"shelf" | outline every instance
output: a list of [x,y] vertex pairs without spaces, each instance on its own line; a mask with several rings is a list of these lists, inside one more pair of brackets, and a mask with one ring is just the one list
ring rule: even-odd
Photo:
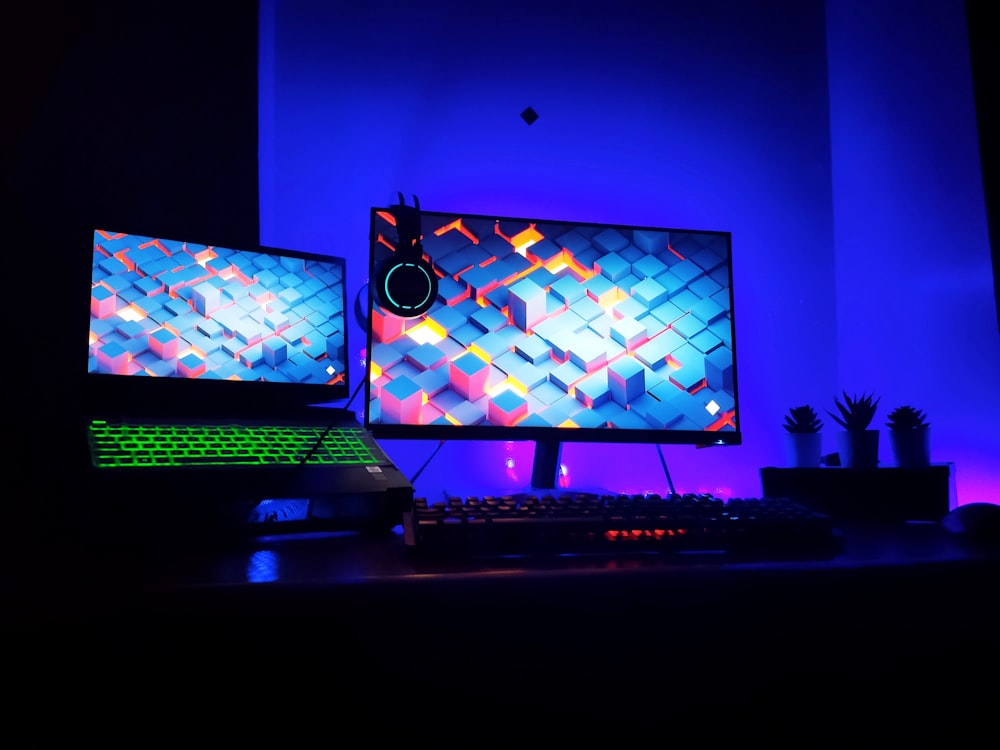
[[764,467],[760,470],[763,496],[787,497],[798,501],[835,519],[861,521],[939,521],[955,504],[955,472],[953,463],[941,463],[922,468],[910,469],[892,467],[868,469],[856,469],[839,467],[805,468]]

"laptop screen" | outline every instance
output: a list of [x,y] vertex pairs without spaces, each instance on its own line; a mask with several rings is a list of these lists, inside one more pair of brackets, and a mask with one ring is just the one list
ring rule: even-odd
[[153,236],[98,229],[93,232],[89,326],[88,391],[103,415],[110,409],[123,417],[137,411],[210,416],[216,413],[279,414],[300,406],[333,401],[347,396],[345,259],[270,247],[240,249]]

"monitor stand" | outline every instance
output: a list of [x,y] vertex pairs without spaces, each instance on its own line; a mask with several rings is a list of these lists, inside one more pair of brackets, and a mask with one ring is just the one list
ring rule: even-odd
[[[560,483],[561,473],[561,455],[562,443],[557,440],[540,439],[534,442],[535,447],[532,465],[531,484],[518,489],[514,488],[492,488],[476,487],[471,494],[481,496],[508,496],[516,498],[531,496],[554,494],[617,495],[618,493],[603,487],[588,487],[564,486]],[[455,487],[443,489],[445,499],[463,496],[463,492],[455,492]]]
[[533,461],[531,485],[532,489],[553,489],[558,487],[558,479],[560,470],[561,442],[552,440],[537,440],[535,444],[535,449]]
[[547,492],[595,495],[616,495],[617,493],[602,487],[593,487],[587,488],[564,486],[560,484],[561,470],[561,456],[562,442],[555,440],[540,439],[535,442],[535,449],[532,468],[531,487],[516,494],[536,494],[540,492]]

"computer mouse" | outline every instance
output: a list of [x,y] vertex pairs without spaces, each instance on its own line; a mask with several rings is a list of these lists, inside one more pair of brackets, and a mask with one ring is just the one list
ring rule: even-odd
[[942,527],[947,531],[959,537],[972,541],[1000,545],[1000,504],[981,501],[977,501],[959,505],[949,511],[941,520]]

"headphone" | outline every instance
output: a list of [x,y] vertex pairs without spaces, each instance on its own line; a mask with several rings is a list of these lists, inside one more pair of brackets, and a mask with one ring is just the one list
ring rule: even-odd
[[395,219],[398,236],[397,246],[392,256],[381,264],[374,276],[374,291],[383,307],[397,316],[408,318],[420,316],[428,310],[436,300],[438,289],[438,278],[432,267],[423,257],[422,237],[420,217],[419,202],[414,194],[414,206],[407,206],[400,191],[398,205],[390,207],[390,212]]

